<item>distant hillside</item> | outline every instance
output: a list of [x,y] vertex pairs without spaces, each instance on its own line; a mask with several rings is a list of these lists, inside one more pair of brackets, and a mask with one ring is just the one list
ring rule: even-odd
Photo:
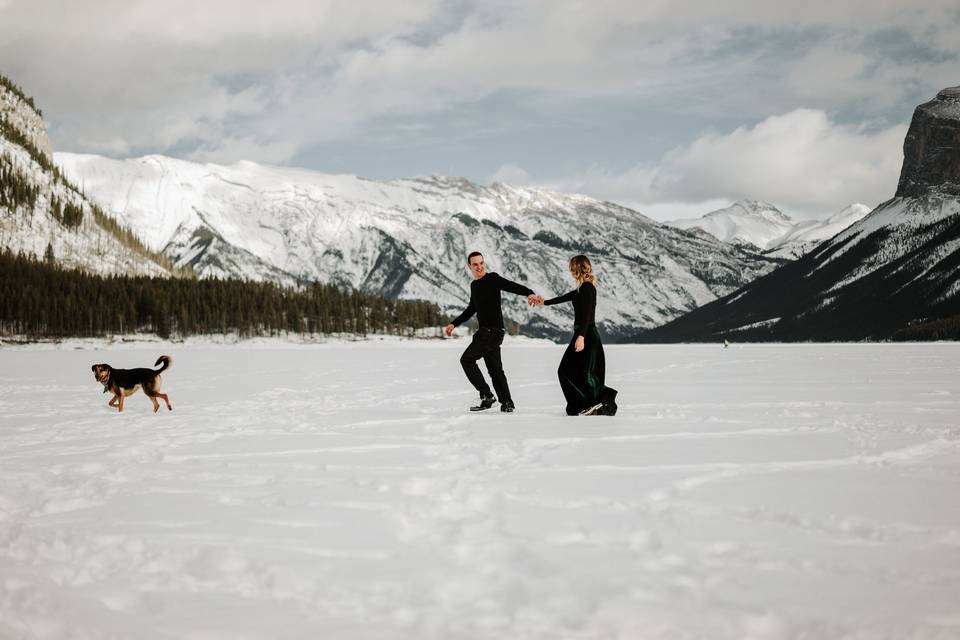
[[818,244],[842,231],[869,213],[870,208],[857,202],[824,220],[808,220],[796,221],[769,203],[752,200],[741,200],[725,208],[710,212],[699,218],[673,220],[665,223],[678,228],[702,230],[725,242],[734,244],[772,258],[795,259],[810,251]]

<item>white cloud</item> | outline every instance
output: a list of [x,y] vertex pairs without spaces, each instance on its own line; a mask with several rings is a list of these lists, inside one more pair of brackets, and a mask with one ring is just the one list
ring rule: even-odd
[[[439,9],[439,0],[415,0],[386,4],[369,0],[309,0],[272,3],[237,3],[224,0],[110,1],[50,4],[19,0],[0,7],[0,60],[4,60],[4,73],[12,76],[37,98],[51,125],[55,144],[62,149],[110,152],[120,149],[161,151],[187,143],[201,148],[228,147],[224,139],[280,138],[291,148],[316,136],[310,119],[278,126],[291,102],[323,86],[322,78],[343,51],[361,48],[380,38],[410,35],[429,29]],[[339,110],[348,119],[355,106],[341,103]]]
[[[955,83],[955,70],[960,58],[960,20],[955,0],[813,0],[804,4],[740,0],[718,3],[701,0],[580,2],[576,0],[534,0],[519,2],[415,0],[387,3],[371,0],[285,0],[266,4],[220,0],[103,0],[79,3],[52,3],[0,0],[0,56],[6,73],[36,97],[52,125],[52,139],[57,149],[114,153],[171,152],[203,159],[287,162],[305,147],[335,141],[345,145],[386,118],[406,127],[492,100],[505,110],[545,114],[573,123],[603,120],[608,109],[632,109],[640,119],[651,106],[708,120],[735,114],[750,122],[805,106],[833,113],[845,110],[866,121]],[[914,43],[908,54],[886,53],[875,46],[892,28]],[[437,151],[464,132],[435,127],[425,131]],[[507,162],[479,136],[474,143],[493,168]],[[527,166],[536,175],[557,174],[557,166]],[[660,182],[678,179],[661,174]]]
[[228,138],[223,140],[205,145],[190,154],[189,159],[199,161],[226,164],[234,163],[239,159],[255,157],[259,163],[270,164],[282,164],[296,152],[296,143],[289,141],[280,141],[276,142],[262,141],[251,138]]
[[490,178],[490,182],[500,182],[511,185],[522,186],[530,183],[530,176],[528,172],[521,167],[514,163],[508,163],[499,167],[497,171]]
[[557,181],[554,186],[562,189],[599,195],[615,201],[629,203],[646,212],[655,203],[699,203],[748,198],[766,200],[792,214],[821,216],[837,212],[850,203],[862,202],[872,206],[892,196],[895,191],[903,159],[902,146],[907,127],[902,124],[873,132],[833,123],[823,111],[802,109],[766,119],[752,127],[741,127],[727,134],[707,134],[664,155],[658,163],[617,174],[593,168],[574,179]]

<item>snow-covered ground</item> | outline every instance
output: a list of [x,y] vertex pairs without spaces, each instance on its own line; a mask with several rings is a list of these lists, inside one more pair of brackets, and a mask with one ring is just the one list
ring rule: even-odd
[[[621,391],[618,417],[567,418],[554,374],[562,346],[508,341],[503,356],[519,410],[514,414],[465,412],[474,397],[458,367],[463,340],[312,345],[140,345],[103,348],[4,348],[0,358],[0,638],[438,638],[959,638],[960,617],[960,344],[608,346],[608,383]],[[163,352],[174,356],[173,367],[163,378],[175,410],[156,414],[141,393],[129,398],[123,414],[109,410],[89,367],[97,361],[125,367],[150,365]]]

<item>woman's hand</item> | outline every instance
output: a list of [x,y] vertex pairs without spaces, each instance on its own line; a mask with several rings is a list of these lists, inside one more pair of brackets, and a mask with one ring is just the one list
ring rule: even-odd
[[580,352],[584,350],[585,346],[585,340],[584,336],[578,336],[575,342],[575,347],[574,345],[575,352]]

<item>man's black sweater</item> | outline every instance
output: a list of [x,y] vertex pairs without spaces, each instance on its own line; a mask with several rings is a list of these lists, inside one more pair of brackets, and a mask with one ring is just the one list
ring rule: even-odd
[[469,305],[451,324],[458,326],[470,318],[476,313],[480,327],[499,329],[503,329],[504,325],[501,306],[501,291],[529,296],[535,292],[525,286],[505,279],[493,272],[488,272],[482,277],[471,282],[471,296]]

